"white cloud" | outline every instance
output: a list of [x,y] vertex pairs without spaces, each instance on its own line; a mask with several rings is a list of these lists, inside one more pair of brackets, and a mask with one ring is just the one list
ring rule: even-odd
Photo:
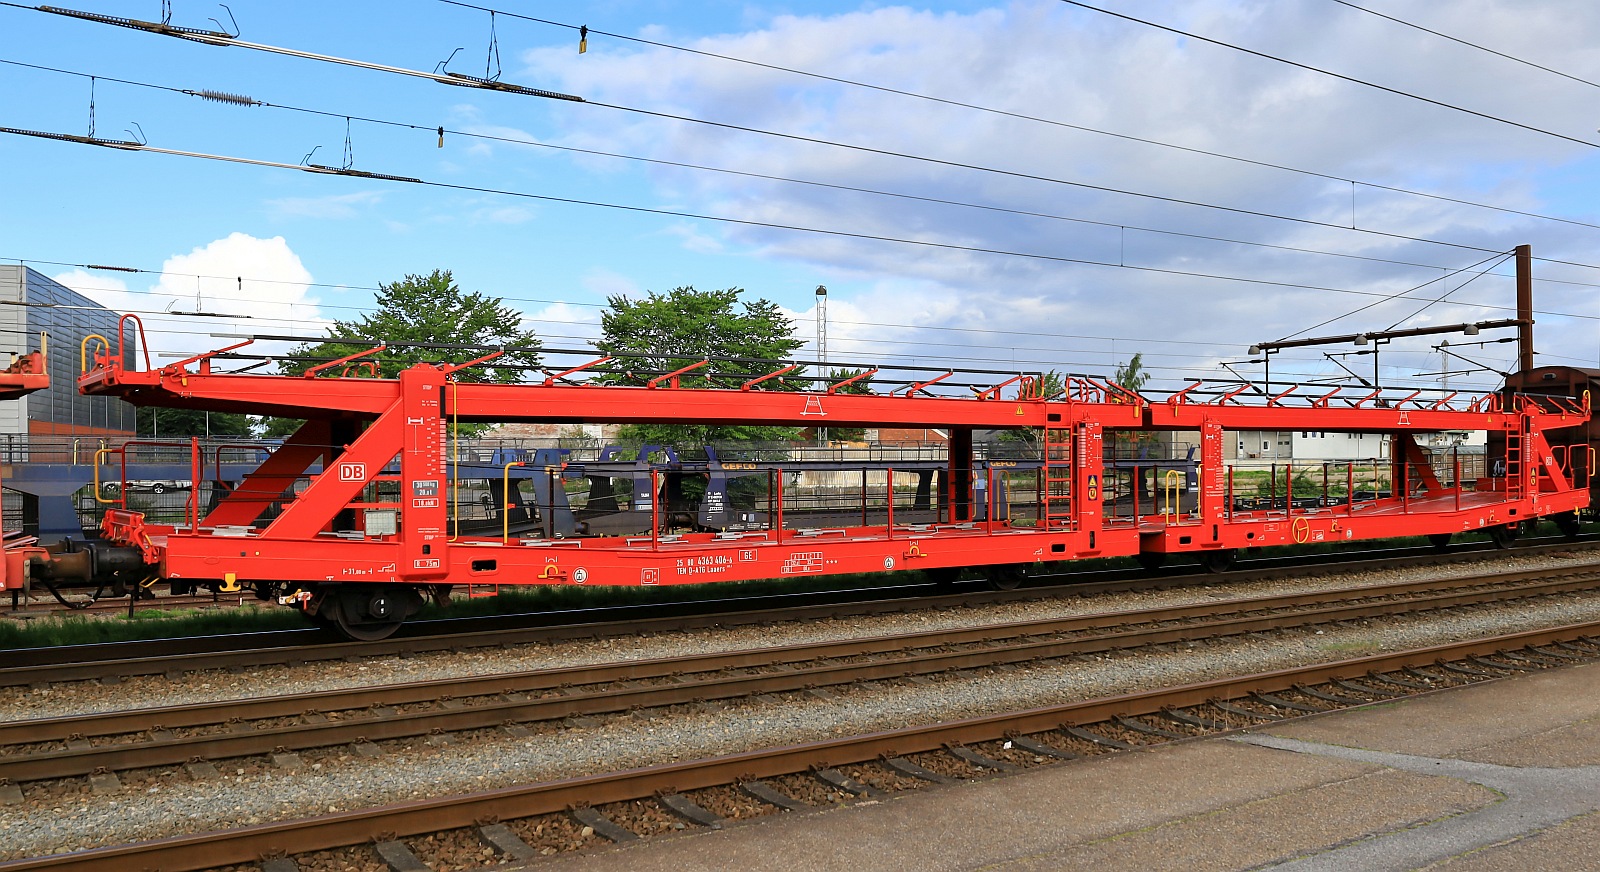
[[[590,115],[562,144],[1105,222],[1099,226],[716,174],[652,169],[659,196],[686,210],[757,221],[1041,255],[1033,259],[734,225],[676,221],[667,228],[692,253],[745,252],[839,278],[831,304],[840,345],[854,339],[929,341],[926,356],[1023,356],[1109,368],[1140,349],[1178,370],[1201,367],[1374,301],[1363,293],[1397,293],[1483,256],[1531,240],[1547,256],[1589,262],[1592,242],[1582,230],[1367,186],[1338,181],[1356,179],[1535,211],[1563,211],[1557,195],[1534,175],[1588,156],[1555,139],[1066,6],[1019,3],[965,14],[887,7],[835,15],[787,15],[753,23],[747,32],[699,38],[663,37],[692,48],[1329,174],[1318,178],[1045,124],[657,49],[574,56],[567,46],[524,53],[528,77],[591,99],[937,158],[943,165],[624,113]],[[1145,4],[1135,15],[1581,138],[1589,92],[1334,4],[1255,4],[1202,0]],[[1403,3],[1387,11],[1564,69],[1590,69],[1600,53],[1584,35],[1600,27],[1600,7],[1570,0],[1530,8],[1507,0],[1474,0],[1458,4]],[[1487,276],[1425,313],[1437,324],[1500,316],[1513,298],[1508,280]],[[1544,317],[1539,334],[1548,351],[1593,357],[1595,323]],[[1423,266],[1332,257],[1123,229],[1124,225],[1330,251]],[[1538,290],[1541,309],[1594,313],[1584,289],[1547,283]],[[1382,329],[1421,305],[1401,300],[1339,322],[1340,329]],[[1233,207],[1231,212],[1056,183],[1053,179]],[[1385,365],[1437,355],[1423,341],[1384,349]],[[1292,364],[1313,373],[1334,369],[1318,354],[1305,354]],[[937,334],[911,325],[1014,332]],[[851,335],[847,315],[886,326]],[[1147,337],[1141,348],[1088,337]],[[1002,169],[1034,178],[961,168],[955,162]],[[1439,246],[1404,237],[1447,239],[1469,248]],[[1317,224],[1280,221],[1246,212],[1300,218]],[[1339,229],[1353,222],[1371,234]]]
[[[136,313],[143,320],[151,353],[193,353],[218,348],[239,340],[212,336],[216,333],[318,335],[329,325],[310,289],[312,277],[283,237],[261,239],[237,232],[166,260],[157,281],[140,289],[136,283],[75,270],[54,278],[114,311]],[[289,346],[282,342],[257,342],[242,353],[276,353]]]

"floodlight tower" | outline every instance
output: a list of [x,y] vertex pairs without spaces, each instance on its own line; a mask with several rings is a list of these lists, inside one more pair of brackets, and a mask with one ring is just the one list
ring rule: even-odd
[[[819,363],[819,375],[824,381],[828,378],[827,355],[827,290],[825,286],[818,285],[815,292],[816,304],[816,321],[817,351]],[[827,428],[818,426],[817,431],[819,445],[827,445]]]

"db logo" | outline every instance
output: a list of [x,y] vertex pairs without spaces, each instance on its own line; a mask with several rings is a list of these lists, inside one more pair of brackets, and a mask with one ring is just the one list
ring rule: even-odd
[[338,476],[340,481],[347,482],[357,482],[366,480],[365,467],[365,463],[338,463]]

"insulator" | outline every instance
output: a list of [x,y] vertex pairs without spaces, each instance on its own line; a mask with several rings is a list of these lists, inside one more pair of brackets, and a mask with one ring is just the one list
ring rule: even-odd
[[245,106],[253,106],[262,105],[261,102],[247,96],[211,90],[188,91],[187,93],[210,101]]

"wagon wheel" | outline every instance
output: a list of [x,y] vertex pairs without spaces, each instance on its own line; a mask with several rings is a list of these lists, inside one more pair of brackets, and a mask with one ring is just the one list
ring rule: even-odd
[[387,638],[399,628],[410,610],[405,599],[408,592],[386,585],[346,585],[334,593],[333,619],[339,631],[355,641],[375,641]]
[[1015,590],[1021,586],[1027,575],[1027,566],[1020,564],[993,565],[986,568],[986,576],[989,586],[995,590]]
[[1434,550],[1442,552],[1446,550],[1452,538],[1452,533],[1438,533],[1428,534],[1428,539]]
[[953,587],[961,575],[961,567],[938,567],[923,570],[923,574],[941,590]]
[[1556,514],[1552,519],[1561,534],[1569,541],[1577,538],[1581,529],[1581,523],[1575,510]]
[[1518,524],[1504,524],[1488,528],[1488,533],[1495,547],[1499,549],[1508,549],[1517,536]]
[[1237,554],[1236,549],[1223,549],[1203,553],[1200,557],[1200,563],[1210,573],[1218,574],[1226,572],[1232,568],[1235,562]]

